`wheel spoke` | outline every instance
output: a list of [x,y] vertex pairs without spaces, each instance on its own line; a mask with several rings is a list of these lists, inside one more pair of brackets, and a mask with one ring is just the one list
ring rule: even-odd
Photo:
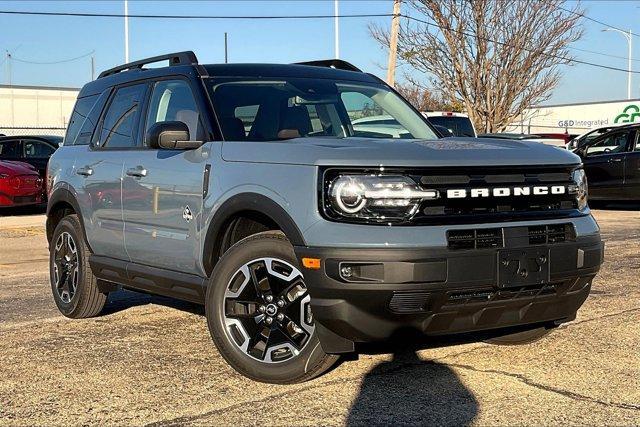
[[258,333],[256,335],[249,344],[248,352],[255,357],[261,360],[264,360],[266,352],[269,347],[269,342],[271,334],[271,328],[267,327],[264,327],[259,329]]
[[271,288],[266,268],[263,261],[250,267],[251,277],[255,287],[258,294],[259,295],[271,294]]
[[259,314],[258,309],[258,304],[254,301],[243,301],[239,300],[227,299],[226,304],[226,316],[232,318],[255,318]]

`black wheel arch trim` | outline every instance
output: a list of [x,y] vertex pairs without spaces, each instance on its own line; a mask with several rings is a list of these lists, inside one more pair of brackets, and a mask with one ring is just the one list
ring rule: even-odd
[[[73,193],[67,188],[62,187],[57,189],[53,192],[48,200],[46,212],[47,220],[46,230],[49,230],[49,222],[51,219],[51,212],[54,206],[61,202],[64,202],[72,206],[80,221],[83,231],[85,230],[83,219],[79,205]],[[86,237],[86,233],[83,233],[83,237],[90,251],[92,251],[89,243]],[[47,232],[47,237],[49,244],[54,230],[51,230],[51,236]]]
[[300,230],[295,222],[282,206],[268,197],[257,193],[241,193],[231,197],[227,200],[217,209],[212,221],[208,227],[204,243],[203,260],[205,270],[209,275],[215,263],[213,251],[217,249],[215,246],[215,242],[220,232],[224,232],[223,227],[232,216],[243,211],[254,211],[265,215],[271,219],[284,233],[293,246],[307,246]]

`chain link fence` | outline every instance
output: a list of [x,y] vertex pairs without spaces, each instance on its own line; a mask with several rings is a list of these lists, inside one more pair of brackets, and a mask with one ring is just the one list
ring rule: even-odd
[[47,135],[52,135],[64,137],[67,128],[61,127],[0,127],[0,135],[8,136]]

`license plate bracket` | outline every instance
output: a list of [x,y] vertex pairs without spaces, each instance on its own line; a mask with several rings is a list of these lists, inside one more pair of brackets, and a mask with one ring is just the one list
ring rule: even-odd
[[500,287],[511,287],[526,286],[538,284],[548,284],[550,280],[550,273],[549,248],[526,248],[524,249],[500,250],[497,254],[497,285]]

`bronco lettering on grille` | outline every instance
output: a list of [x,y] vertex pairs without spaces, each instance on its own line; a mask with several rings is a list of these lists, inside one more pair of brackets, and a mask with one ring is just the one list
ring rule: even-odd
[[445,192],[448,199],[457,199],[470,197],[475,198],[500,197],[525,196],[531,196],[558,195],[567,194],[568,190],[565,185],[556,185],[552,186],[529,186],[507,187],[483,188],[461,189],[450,189]]

